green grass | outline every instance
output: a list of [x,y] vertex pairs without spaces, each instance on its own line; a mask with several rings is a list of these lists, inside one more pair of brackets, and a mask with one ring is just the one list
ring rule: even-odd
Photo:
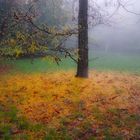
[[90,68],[94,68],[98,70],[113,71],[127,72],[136,73],[140,73],[140,55],[138,54],[125,54],[109,53],[98,53],[94,55],[98,57],[98,59],[93,62],[93,60],[90,64]]
[[[136,73],[140,73],[140,55],[136,54],[125,54],[125,55],[114,53],[94,53],[93,57],[91,57],[90,64],[90,69],[102,71],[114,71],[125,72]],[[28,59],[12,60],[7,60],[0,63],[4,63],[12,65],[15,69],[17,71],[24,72],[24,73],[43,72],[49,72],[63,70],[68,71],[66,70],[75,69],[76,71],[76,64],[72,60],[67,58],[68,59],[63,59],[61,63],[58,66],[55,62],[47,61],[49,60],[38,59],[34,59],[33,63],[31,60],[32,59]],[[95,57],[99,57],[95,60],[92,58],[97,58]],[[92,56],[91,53],[90,56]]]

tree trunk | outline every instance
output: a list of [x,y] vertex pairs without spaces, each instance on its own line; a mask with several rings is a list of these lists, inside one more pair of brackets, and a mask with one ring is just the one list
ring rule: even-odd
[[89,77],[88,76],[88,0],[79,0],[79,10],[78,25],[79,30],[78,43],[78,57],[79,55],[78,60],[77,71],[77,75],[75,76],[85,78]]

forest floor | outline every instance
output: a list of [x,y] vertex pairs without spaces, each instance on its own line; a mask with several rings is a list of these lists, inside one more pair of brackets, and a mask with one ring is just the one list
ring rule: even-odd
[[9,75],[3,74],[3,70],[1,70],[0,79],[0,139],[5,140],[140,140],[140,75],[112,72],[103,72],[91,71],[89,79],[74,78],[74,71],[62,72],[53,72],[38,74],[19,74]]

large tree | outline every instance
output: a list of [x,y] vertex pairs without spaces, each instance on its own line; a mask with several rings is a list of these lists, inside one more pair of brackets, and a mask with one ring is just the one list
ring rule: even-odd
[[78,58],[77,71],[77,75],[75,76],[80,77],[84,77],[84,78],[88,77],[88,0],[79,0],[79,8],[78,25]]

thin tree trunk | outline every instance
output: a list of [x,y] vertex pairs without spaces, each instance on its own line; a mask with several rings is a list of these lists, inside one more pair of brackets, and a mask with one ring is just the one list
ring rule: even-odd
[[79,54],[77,69],[77,75],[75,76],[85,78],[89,77],[88,76],[88,0],[79,0],[79,15],[78,19],[79,21],[78,26],[79,30],[78,43],[78,56]]

